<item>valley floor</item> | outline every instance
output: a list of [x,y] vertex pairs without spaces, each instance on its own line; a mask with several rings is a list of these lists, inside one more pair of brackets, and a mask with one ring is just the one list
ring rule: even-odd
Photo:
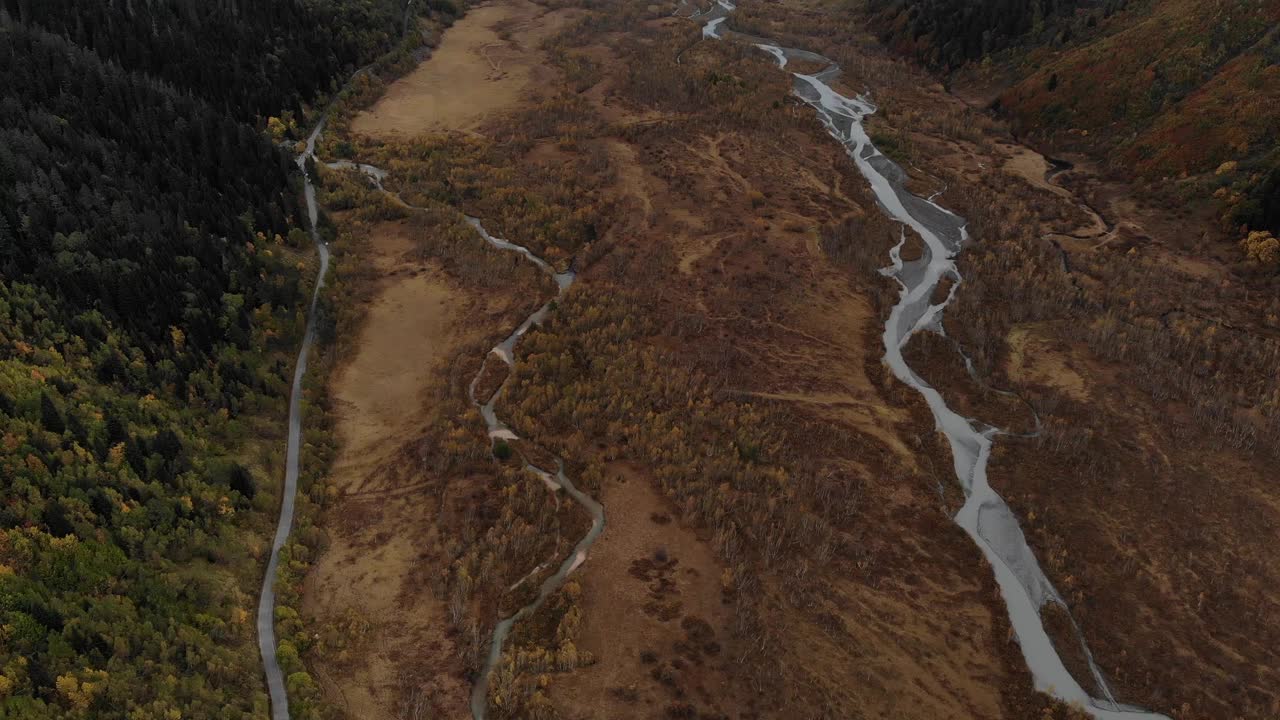
[[[308,577],[302,614],[319,639],[307,658],[335,718],[464,718],[494,623],[524,605],[589,523],[575,504],[519,468],[557,454],[579,486],[604,503],[607,526],[586,560],[544,606],[516,624],[491,683],[486,705],[492,718],[1069,718],[1079,713],[1035,692],[988,565],[951,517],[961,501],[948,450],[923,404],[884,367],[881,334],[898,289],[877,273],[902,235],[881,215],[862,178],[767,56],[749,47],[702,41],[701,26],[662,7],[624,0],[604,8],[499,0],[472,8],[447,31],[432,55],[367,108],[334,125],[323,151],[387,169],[386,187],[424,212],[391,203],[356,172],[326,172],[323,202],[338,206],[340,294],[358,330],[338,340],[342,359],[328,380],[340,443],[323,524],[330,542]],[[991,471],[1121,699],[1181,717],[1259,717],[1277,701],[1276,559],[1268,550],[1280,517],[1261,448],[1233,449],[1194,427],[1203,413],[1178,396],[1153,398],[1131,356],[1098,347],[1166,309],[1151,297],[1184,292],[1177,314],[1225,312],[1194,288],[1229,288],[1229,272],[1163,241],[1158,214],[1103,192],[1084,164],[1050,179],[1046,159],[1013,141],[1005,129],[865,41],[842,11],[800,2],[767,7],[745,1],[734,26],[819,50],[843,62],[846,88],[869,87],[883,107],[870,126],[876,144],[910,171],[912,187],[971,220],[959,304],[946,329],[974,357],[981,384],[968,376],[951,343],[933,334],[908,346],[914,364],[961,411],[1013,430],[1047,429],[1036,438],[999,438]],[[485,248],[460,213],[579,275],[544,323],[516,347],[514,368],[483,367],[487,351],[555,290],[519,257]],[[494,410],[527,441],[491,447],[470,391],[477,372],[481,389],[502,387]],[[907,237],[902,257],[919,256],[919,242]]]

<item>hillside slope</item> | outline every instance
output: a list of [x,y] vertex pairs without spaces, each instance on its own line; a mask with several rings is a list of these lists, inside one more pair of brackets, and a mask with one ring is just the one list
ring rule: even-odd
[[959,4],[936,0],[871,0],[872,25],[890,45],[950,74],[955,83],[986,86],[996,97],[995,104],[1021,132],[1058,150],[1081,150],[1106,160],[1110,170],[1154,181],[1168,178],[1177,182],[1167,188],[1190,200],[1217,197],[1224,227],[1238,237],[1245,229],[1280,231],[1280,113],[1274,111],[1280,101],[1280,2],[1169,0],[1033,3],[1018,13],[1006,13],[998,0]]

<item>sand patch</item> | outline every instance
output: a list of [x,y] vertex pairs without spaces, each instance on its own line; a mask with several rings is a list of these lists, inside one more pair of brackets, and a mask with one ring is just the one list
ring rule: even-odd
[[1048,182],[1046,176],[1050,166],[1044,156],[1024,146],[1011,146],[1011,156],[1004,162],[1002,169],[1007,173],[1023,179],[1034,187],[1053,193],[1061,197],[1074,200],[1074,194],[1063,188]]
[[456,656],[441,604],[429,590],[428,568],[438,567],[436,529],[441,495],[414,484],[413,464],[403,450],[431,417],[436,365],[458,342],[452,319],[463,303],[439,269],[411,252],[413,245],[404,222],[387,222],[374,225],[362,253],[377,275],[352,357],[332,374],[330,383],[339,447],[329,480],[342,494],[324,522],[330,542],[307,576],[302,610],[322,649],[312,668],[329,704],[355,720],[398,719],[415,692],[457,708],[465,707],[466,685],[447,672],[439,672],[442,659]]
[[434,524],[438,514],[437,498],[424,494],[389,502],[383,497],[344,499],[330,527],[332,542],[307,576],[303,612],[319,621],[314,623],[327,645],[332,644],[316,674],[330,704],[352,720],[392,720],[404,717],[403,706],[426,694],[437,704],[459,710],[454,714],[441,714],[441,718],[463,717],[469,687],[448,672],[439,672],[440,661],[456,654],[442,605],[429,590],[428,568],[438,567],[441,561],[429,550],[439,546]]
[[868,361],[875,365],[882,352],[881,346],[873,341],[881,324],[866,297],[827,286],[828,292],[818,298],[814,298],[797,320],[798,328],[817,337],[829,338],[832,345],[824,346],[815,360],[822,369],[822,377],[830,383],[826,387],[839,390],[822,392],[820,385],[800,393],[774,393],[774,399],[824,406],[819,412],[843,420],[860,432],[874,438],[893,450],[897,460],[909,467],[915,467],[916,452],[904,445],[899,428],[909,425],[910,419],[901,407],[887,404],[867,374]]
[[350,125],[354,132],[384,139],[413,137],[435,130],[475,130],[488,117],[512,108],[553,78],[556,72],[546,65],[538,48],[543,41],[580,12],[566,9],[549,12],[532,3],[520,0],[475,7],[445,32],[441,43],[430,58],[405,77],[395,81],[373,107],[357,116]]
[[608,138],[603,141],[603,146],[612,164],[616,169],[616,190],[621,196],[631,198],[638,202],[643,209],[645,222],[652,215],[653,209],[648,174],[638,160],[635,150],[631,145],[616,139]]
[[[783,617],[783,632],[792,633],[819,688],[814,691],[840,706],[860,708],[866,718],[939,719],[1002,718],[1000,688],[1006,674],[999,661],[991,656],[992,616],[979,602],[980,585],[966,587],[953,576],[936,583],[925,577],[926,568],[911,565],[901,570],[903,580],[883,580],[873,587],[863,582],[835,581],[820,612],[826,619],[826,629]],[[899,539],[911,544],[915,538],[905,537]]]

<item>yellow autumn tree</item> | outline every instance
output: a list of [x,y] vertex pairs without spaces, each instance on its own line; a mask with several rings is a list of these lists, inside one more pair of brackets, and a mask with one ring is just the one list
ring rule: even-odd
[[1249,260],[1265,267],[1280,268],[1280,239],[1275,238],[1270,231],[1255,231],[1250,233],[1239,244]]
[[269,117],[267,124],[268,131],[276,142],[282,140],[288,128],[284,122],[279,118],[275,117]]
[[125,454],[126,448],[125,443],[121,442],[111,447],[108,453],[108,466],[114,469],[121,467],[125,460]]
[[579,654],[575,645],[569,641],[565,641],[561,645],[556,653],[556,668],[563,671],[571,670],[579,665]]
[[69,673],[58,677],[55,682],[58,693],[69,706],[77,712],[84,712],[91,706],[95,697],[105,689],[105,685],[108,675],[105,671],[85,669],[79,678]]

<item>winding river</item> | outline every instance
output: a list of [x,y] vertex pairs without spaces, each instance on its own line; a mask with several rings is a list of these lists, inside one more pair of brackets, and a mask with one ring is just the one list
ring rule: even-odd
[[[544,579],[534,600],[510,616],[499,621],[494,630],[485,662],[473,687],[470,702],[473,720],[485,720],[488,706],[489,675],[500,661],[505,640],[514,624],[538,609],[550,595],[562,586],[570,573],[585,562],[589,550],[603,531],[605,521],[603,505],[577,489],[564,471],[563,462],[557,458],[555,474],[526,462],[525,469],[538,476],[553,492],[562,489],[591,516],[591,526],[554,573]],[[489,436],[493,443],[519,440],[518,436],[497,418],[494,406],[510,379],[511,375],[487,398],[476,398],[476,390],[484,370],[484,364],[469,386],[469,396],[479,409],[486,423]],[[477,218],[467,217],[468,222],[492,247],[519,253],[555,280],[558,290],[557,297],[565,291],[574,280],[574,271],[558,272],[549,264],[524,247],[490,235]],[[504,340],[490,351],[510,368],[514,367],[514,347],[531,327],[542,322],[550,310],[554,298],[541,306]]]
[[[929,199],[920,198],[905,190],[906,173],[873,146],[861,122],[876,109],[864,96],[846,97],[832,88],[840,67],[821,55],[728,30],[724,26],[735,6],[726,0],[720,0],[704,12],[687,14],[703,21],[703,38],[745,41],[772,55],[783,69],[791,59],[825,64],[825,70],[812,74],[793,73],[793,92],[814,110],[833,138],[841,143],[869,184],[883,212],[920,236],[926,246],[920,259],[903,262],[900,251],[907,234],[890,253],[891,265],[881,272],[900,283],[900,298],[891,311],[882,336],[886,363],[897,378],[921,394],[951,447],[955,474],[967,500],[953,519],[971,537],[991,565],[1036,688],[1066,702],[1078,704],[1098,719],[1169,718],[1116,702],[1077,627],[1076,633],[1100,697],[1094,697],[1071,675],[1044,627],[1040,611],[1048,603],[1068,608],[1042,570],[1011,510],[987,481],[986,468],[993,441],[1003,431],[952,411],[939,392],[916,374],[903,358],[903,348],[913,335],[924,330],[942,333],[942,315],[963,281],[954,260],[967,240],[964,220]],[[308,355],[314,341],[317,304],[330,256],[315,227],[318,215],[315,187],[304,171],[325,123],[321,119],[297,160],[305,179],[305,194],[311,234],[319,253],[320,263],[291,390],[285,481],[280,517],[263,583],[257,617],[258,637],[270,695],[272,720],[289,720],[288,700],[283,676],[277,660],[274,627],[274,583],[280,552],[292,527],[297,486],[301,431],[301,393]],[[496,624],[483,668],[471,692],[471,711],[475,720],[486,718],[489,675],[500,660],[504,643],[513,625],[539,608],[585,560],[589,550],[604,529],[604,507],[574,486],[557,458],[555,472],[526,463],[526,468],[555,491],[562,490],[591,515],[591,526],[554,573],[544,579],[534,600]],[[562,273],[524,247],[491,235],[477,218],[466,219],[481,238],[497,249],[517,252],[554,279],[561,294],[574,281],[572,270]],[[487,398],[476,398],[479,373],[468,388],[471,399],[481,411],[492,443],[519,439],[498,417],[494,407],[510,377]],[[547,301],[490,352],[512,367],[515,347],[530,328],[545,318],[553,301]],[[359,169],[379,188],[403,204],[398,196],[382,188],[387,173],[373,166],[337,161],[328,167]],[[949,295],[939,304],[929,302],[942,280],[953,280]],[[679,12],[693,9],[685,3]]]
[[[562,460],[556,458],[555,473],[526,462],[523,468],[537,477],[553,492],[563,491],[589,514],[591,526],[555,571],[543,580],[533,601],[496,623],[484,663],[472,690],[470,705],[474,720],[485,720],[488,706],[489,675],[500,661],[505,641],[515,623],[539,609],[547,598],[562,586],[569,575],[586,561],[589,550],[604,530],[604,507],[593,498],[579,490],[565,472]],[[288,521],[283,511],[259,610],[259,638],[272,696],[273,720],[288,720],[287,699],[275,654],[270,601],[275,602],[269,581],[274,577],[279,547],[287,536],[292,516],[293,494],[296,490],[296,446],[300,420],[297,406],[302,375],[305,371],[305,354],[312,337],[312,320],[309,324],[295,380],[294,395],[291,406],[289,472],[286,483]],[[560,271],[525,247],[492,235],[477,217],[466,216],[466,221],[481,239],[496,249],[518,253],[555,281],[558,297],[575,281],[573,270]],[[510,375],[486,398],[477,397],[476,392],[486,365],[482,365],[468,387],[469,397],[481,412],[492,445],[521,439],[496,414],[495,405],[510,380]],[[531,328],[545,320],[556,298],[552,298],[538,308],[490,352],[510,368],[514,367],[515,347]],[[401,206],[411,210],[427,209],[406,203],[399,194],[385,188],[386,171],[369,164],[338,160],[324,164],[332,170],[358,170],[381,192]],[[321,278],[328,259],[328,249],[319,239],[314,228],[317,212],[314,187],[308,176],[305,189],[313,237],[321,251],[322,263]],[[308,139],[305,152],[298,160],[300,167],[315,156],[315,143],[324,126],[323,120]],[[540,565],[530,575],[541,570]],[[283,716],[275,711],[282,708]]]
[[[839,65],[820,55],[726,29],[725,24],[735,7],[729,0],[719,0],[707,10],[686,15],[701,20],[704,39],[730,39],[750,43],[773,56],[784,70],[791,59],[825,64],[825,69],[813,74],[793,73],[793,92],[815,111],[831,136],[839,141],[869,184],[882,212],[922,238],[926,249],[918,260],[902,261],[900,252],[907,234],[890,253],[891,265],[881,272],[900,283],[900,298],[891,311],[883,331],[884,359],[897,379],[921,394],[951,448],[955,475],[967,499],[953,520],[970,536],[992,567],[1023,655],[1038,690],[1085,709],[1091,716],[1105,720],[1143,718],[1169,720],[1166,716],[1117,703],[1073,619],[1072,625],[1100,697],[1093,697],[1069,671],[1046,630],[1040,610],[1051,603],[1070,615],[1065,602],[1046,576],[1026,540],[1015,515],[988,482],[986,470],[994,439],[1004,432],[975,419],[963,417],[948,406],[941,393],[916,374],[903,358],[903,349],[914,334],[923,331],[942,333],[941,316],[963,282],[955,260],[968,239],[964,220],[929,199],[921,198],[905,190],[906,172],[874,147],[863,126],[863,120],[876,109],[865,96],[846,97],[831,87],[840,73]],[[941,303],[930,303],[935,289],[946,279],[953,281],[949,294]],[[693,8],[684,0],[680,14]]]

